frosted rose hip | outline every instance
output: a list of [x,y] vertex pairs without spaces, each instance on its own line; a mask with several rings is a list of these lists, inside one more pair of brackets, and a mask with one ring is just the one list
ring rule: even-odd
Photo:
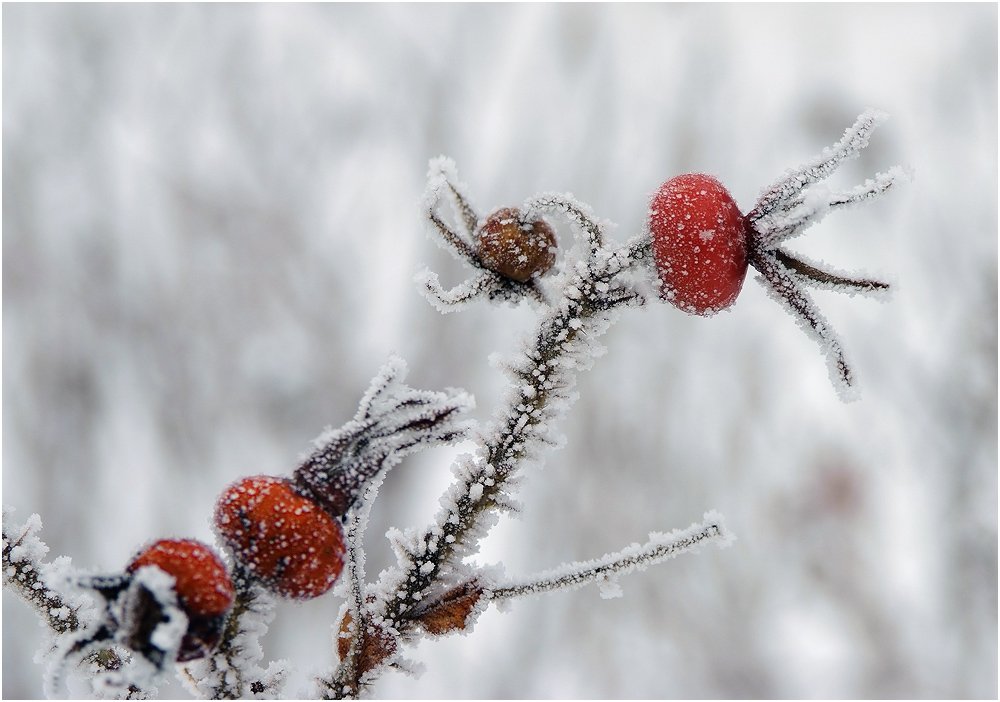
[[702,174],[686,174],[670,179],[662,185],[653,198],[650,207],[649,222],[654,260],[661,284],[661,295],[677,307],[689,313],[707,316],[733,305],[739,293],[746,275],[748,262],[744,219],[732,197],[721,183],[713,177]]
[[309,599],[324,594],[333,586],[342,570],[346,548],[341,525],[316,503],[299,493],[288,480],[269,476],[253,476],[238,481],[226,489],[217,502],[214,521],[218,533],[239,563],[269,589],[282,596],[298,599]]
[[183,662],[206,656],[216,645],[221,637],[223,624],[235,598],[235,590],[224,564],[212,549],[198,541],[189,539],[161,539],[148,546],[129,563],[125,572],[134,573],[143,567],[155,566],[174,578],[174,589],[178,604],[188,617],[188,626],[178,652],[178,660]]

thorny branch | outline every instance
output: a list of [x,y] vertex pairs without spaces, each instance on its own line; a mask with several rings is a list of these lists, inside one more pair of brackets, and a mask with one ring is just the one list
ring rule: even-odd
[[[476,232],[489,229],[490,218],[481,222],[450,159],[432,160],[424,211],[433,231],[448,250],[474,270],[470,280],[444,291],[436,274],[426,270],[417,279],[428,299],[442,312],[458,309],[478,298],[516,303],[528,298],[542,309],[536,330],[505,368],[511,380],[509,394],[490,425],[473,435],[476,451],[455,460],[455,481],[442,498],[440,511],[426,530],[389,533],[398,562],[371,584],[365,582],[363,539],[369,511],[387,470],[404,456],[423,447],[455,442],[471,433],[472,424],[457,420],[473,399],[456,389],[440,393],[415,390],[402,383],[406,364],[394,357],[375,379],[352,422],[319,438],[316,449],[294,471],[298,486],[346,526],[346,598],[333,643],[340,663],[316,681],[323,698],[355,698],[389,666],[404,667],[401,648],[421,633],[436,636],[468,629],[490,602],[601,582],[614,597],[617,577],[714,542],[723,547],[733,540],[718,514],[708,512],[701,523],[666,534],[651,534],[648,541],[585,563],[571,563],[528,579],[508,580],[465,563],[503,511],[516,511],[513,490],[519,471],[546,447],[560,443],[550,427],[577,399],[573,391],[578,373],[589,368],[599,349],[595,342],[617,318],[618,309],[646,304],[635,278],[647,275],[653,254],[649,229],[622,246],[607,242],[603,226],[585,205],[564,194],[542,194],[523,202],[516,224],[531,228],[543,214],[567,219],[585,251],[581,260],[565,257],[560,271],[542,279],[555,261],[554,247],[545,245],[552,259],[525,278],[491,263]],[[745,218],[749,263],[759,270],[769,292],[822,341],[835,378],[850,386],[853,378],[837,338],[802,286],[812,285],[848,292],[879,292],[889,286],[876,280],[845,275],[808,263],[779,247],[831,211],[876,197],[904,178],[902,169],[893,168],[845,192],[833,193],[815,185],[863,149],[885,114],[871,110],[863,114],[836,145],[775,181]],[[262,670],[260,640],[273,614],[273,601],[236,566],[237,595],[217,649],[208,657],[185,664],[181,671],[193,693],[218,699],[278,695],[288,672],[280,661]],[[83,638],[89,625],[47,578],[46,547],[36,536],[41,523],[35,514],[24,527],[11,527],[5,510],[3,524],[3,582],[24,597],[84,661],[101,669],[114,693],[133,698],[147,694],[124,673],[130,662],[98,638]],[[453,230],[437,210],[442,197],[450,202],[458,228]]]
[[[489,585],[459,577],[461,560],[473,554],[501,511],[512,509],[511,480],[526,461],[534,459],[540,448],[555,443],[548,425],[571,405],[576,374],[589,366],[595,340],[609,327],[618,308],[644,304],[644,299],[624,276],[649,257],[649,236],[640,236],[620,248],[608,249],[600,226],[585,208],[567,196],[547,195],[529,200],[522,209],[530,214],[542,211],[563,213],[583,236],[589,255],[562,279],[556,300],[542,318],[530,344],[509,368],[513,391],[495,424],[479,434],[476,457],[461,457],[456,465],[456,481],[442,500],[442,511],[422,534],[399,535],[396,546],[400,554],[400,567],[384,574],[377,591],[389,594],[383,598],[371,596],[355,611],[352,628],[339,634],[349,636],[348,654],[334,674],[320,681],[325,697],[357,697],[364,685],[374,679],[382,666],[397,664],[399,647],[417,630],[450,630],[438,623],[444,610],[450,628],[464,628],[464,617],[473,615],[481,595],[492,592],[484,601],[516,595],[512,588],[489,591]],[[683,545],[659,546],[644,555],[596,566],[593,575],[580,574],[580,583],[612,570],[624,571],[642,561],[662,559],[687,549]],[[474,221],[474,212],[458,187],[450,184],[455,175],[451,163],[441,166],[457,208],[467,222]],[[449,228],[434,217],[431,222],[459,254],[464,249],[454,245]],[[693,541],[722,535],[721,526],[713,525]],[[358,651],[369,653],[364,665],[358,665]],[[460,582],[449,590],[441,591],[457,578]],[[431,614],[438,617],[433,625],[427,624]]]

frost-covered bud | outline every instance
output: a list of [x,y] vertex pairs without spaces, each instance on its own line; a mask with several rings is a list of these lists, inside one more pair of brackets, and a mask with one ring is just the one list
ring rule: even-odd
[[274,593],[292,599],[309,599],[322,595],[332,587],[343,569],[346,547],[341,525],[318,504],[298,492],[289,480],[270,476],[256,476],[243,479],[229,486],[220,497],[215,508],[214,523],[218,534],[235,559],[248,574]]
[[125,570],[132,575],[144,567],[155,566],[174,579],[173,589],[179,606],[187,616],[188,624],[180,644],[177,660],[186,661],[206,656],[219,642],[226,616],[233,605],[235,594],[233,584],[224,564],[211,548],[198,541],[189,539],[163,539],[155,542],[136,555]]
[[506,277],[522,283],[546,273],[555,263],[557,243],[554,232],[550,225],[542,219],[525,221],[521,212],[515,208],[503,208],[492,213],[479,228],[476,235],[477,253],[484,266]]

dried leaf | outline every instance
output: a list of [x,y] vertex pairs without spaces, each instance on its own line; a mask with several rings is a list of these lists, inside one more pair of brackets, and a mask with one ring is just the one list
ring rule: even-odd
[[441,635],[458,630],[464,630],[483,593],[483,588],[478,582],[472,581],[458,586],[449,590],[420,608],[419,615],[414,619],[429,633],[435,635]]

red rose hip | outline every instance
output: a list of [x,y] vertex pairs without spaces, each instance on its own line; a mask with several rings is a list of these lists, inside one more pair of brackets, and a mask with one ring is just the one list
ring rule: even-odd
[[242,479],[229,486],[218,499],[214,516],[215,527],[222,540],[242,567],[271,591],[288,598],[309,599],[324,594],[333,586],[343,568],[346,548],[341,524],[315,502],[299,493],[289,480],[270,476],[255,476]]
[[188,627],[181,641],[177,659],[182,662],[202,657],[212,650],[220,639],[225,618],[234,602],[235,590],[225,566],[212,549],[198,541],[187,539],[164,539],[155,542],[140,553],[127,566],[126,571],[131,574],[144,567],[155,566],[174,578],[174,588],[178,604],[188,617]]
[[660,280],[662,297],[688,313],[709,316],[732,305],[738,296],[747,272],[747,244],[744,219],[731,195],[717,179],[703,174],[686,174],[670,179],[659,188],[650,205],[649,220],[653,257]]

